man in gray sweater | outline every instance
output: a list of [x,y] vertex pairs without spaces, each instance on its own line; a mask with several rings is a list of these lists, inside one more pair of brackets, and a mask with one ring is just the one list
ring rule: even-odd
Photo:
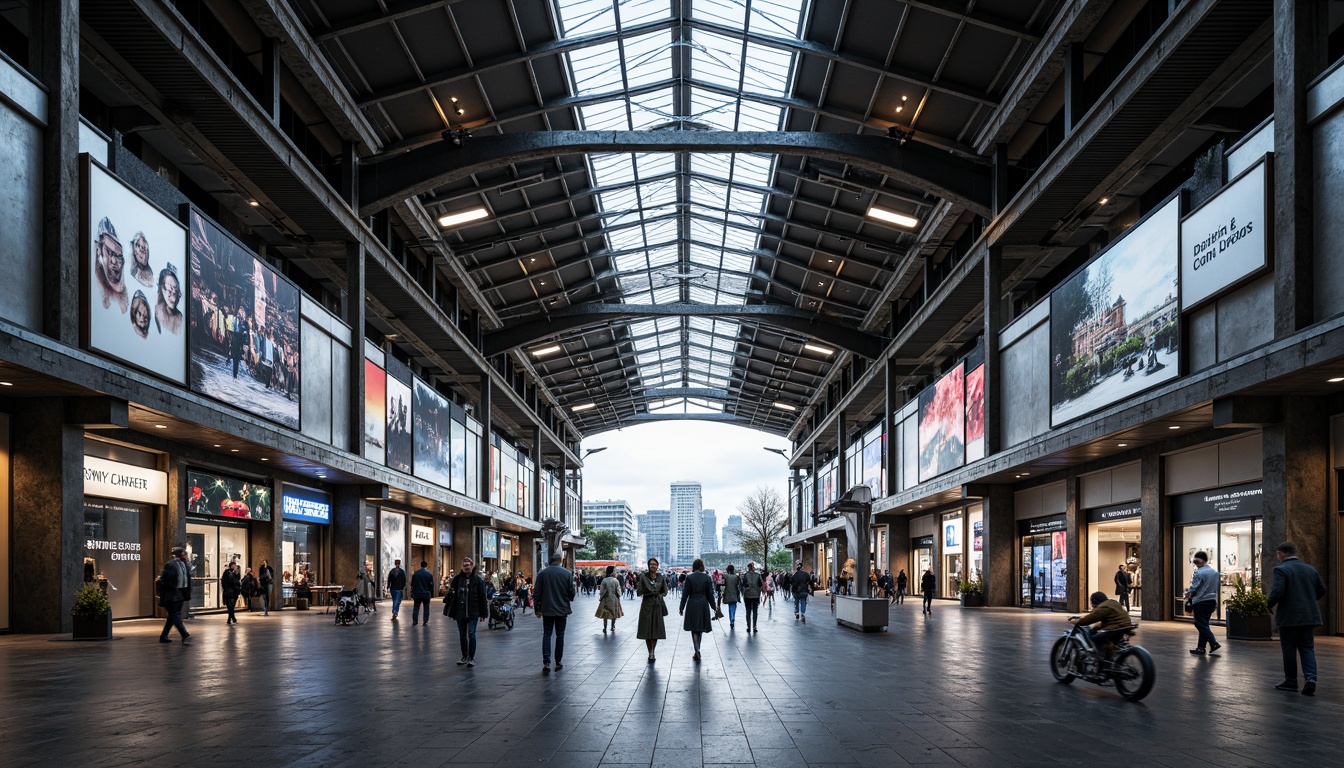
[[1198,551],[1191,560],[1197,568],[1192,575],[1191,585],[1185,592],[1186,599],[1191,604],[1194,618],[1194,623],[1198,631],[1197,648],[1189,650],[1192,655],[1204,656],[1207,642],[1209,653],[1215,653],[1222,647],[1215,638],[1210,628],[1210,618],[1218,606],[1219,583],[1219,573],[1208,565],[1208,555],[1202,551]]
[[1305,681],[1301,694],[1313,696],[1316,689],[1317,669],[1314,651],[1314,629],[1322,624],[1318,601],[1327,593],[1317,569],[1299,560],[1296,546],[1288,541],[1277,546],[1276,554],[1280,564],[1273,570],[1273,584],[1268,599],[1269,608],[1275,611],[1275,622],[1279,632],[1286,680],[1275,687],[1280,690],[1297,690],[1297,658],[1300,653],[1303,674]]

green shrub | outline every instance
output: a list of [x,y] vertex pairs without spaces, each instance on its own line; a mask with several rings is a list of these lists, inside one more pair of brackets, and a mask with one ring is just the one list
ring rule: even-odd
[[81,589],[77,591],[72,609],[72,615],[91,618],[96,618],[110,612],[110,604],[106,595],[96,581],[85,584]]
[[1236,575],[1234,582],[1234,590],[1232,595],[1223,601],[1225,607],[1230,611],[1234,611],[1243,616],[1247,617],[1266,616],[1270,613],[1266,594],[1259,588],[1258,583],[1253,577],[1251,585],[1248,587],[1240,575]]
[[978,595],[982,593],[982,583],[978,580],[972,581],[962,581],[959,586],[959,592],[964,595]]

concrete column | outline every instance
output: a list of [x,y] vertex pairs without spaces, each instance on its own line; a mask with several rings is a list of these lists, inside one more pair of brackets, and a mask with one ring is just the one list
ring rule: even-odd
[[1066,45],[1064,57],[1064,105],[1065,135],[1072,134],[1084,112],[1084,46],[1082,42]]
[[[279,583],[283,580],[283,545],[281,498],[281,481],[271,478],[272,496],[271,521],[254,521],[250,523],[249,555],[253,562],[259,564],[261,559],[267,559],[275,572],[271,598],[273,609],[278,609],[281,604],[282,590]],[[330,573],[323,573],[319,570],[316,574],[319,583],[331,583],[322,581],[330,577]]]
[[895,420],[895,413],[899,405],[899,381],[893,360],[889,357],[885,362],[883,427],[885,436],[883,464],[885,475],[884,495],[893,495],[899,486],[898,477],[898,454],[896,450],[896,433],[898,426]]
[[1313,323],[1313,264],[1314,260],[1313,201],[1314,166],[1311,131],[1307,121],[1307,86],[1325,67],[1327,50],[1327,6],[1317,0],[1274,0],[1273,100],[1274,104],[1274,221],[1275,321],[1276,337],[1281,338]]
[[1297,544],[1300,559],[1318,568],[1327,586],[1334,583],[1330,571],[1329,508],[1330,490],[1329,425],[1328,410],[1323,400],[1310,398],[1292,398],[1283,404],[1283,422],[1263,428],[1263,489],[1264,512],[1260,578],[1267,589],[1272,583],[1272,571],[1277,562],[1275,548],[1285,540]]
[[1069,610],[1079,609],[1086,603],[1087,587],[1086,580],[1087,568],[1086,523],[1081,518],[1079,494],[1079,484],[1076,477],[1071,476],[1065,481],[1066,493],[1066,555],[1068,561],[1066,591],[1066,604]]
[[332,523],[329,527],[331,540],[332,564],[328,577],[331,584],[344,584],[348,588],[354,588],[357,576],[364,569],[364,502],[361,496],[360,485],[342,485],[336,487],[333,497]]
[[31,4],[29,41],[31,48],[31,65],[47,91],[48,113],[43,145],[43,333],[69,346],[78,346],[80,329],[80,292],[83,249],[80,240],[79,130],[80,4],[78,0],[44,0]]
[[65,423],[63,399],[57,398],[28,399],[14,414],[11,447],[12,535],[12,582],[11,627],[15,633],[60,633],[72,630],[71,610],[76,590],[82,585],[84,529],[83,492],[83,428]]
[[896,575],[902,570],[906,570],[907,578],[911,576],[910,548],[909,517],[896,517],[884,518],[888,531],[888,560],[885,566],[890,572],[894,581]]
[[491,496],[491,484],[493,480],[493,467],[491,459],[491,450],[493,438],[491,424],[492,394],[492,381],[488,373],[483,373],[480,378],[480,419],[482,424],[481,447],[481,461],[480,486],[478,490],[478,500],[488,504]]
[[[562,453],[559,478],[560,484],[560,493],[558,503],[558,513],[560,521],[567,523],[568,519],[568,476],[569,472],[567,455]],[[670,552],[668,559],[671,559]]]
[[834,542],[833,548],[834,554],[834,558],[831,564],[831,575],[838,583],[841,577],[841,573],[849,556],[849,538],[843,529],[831,532],[831,538]]
[[988,486],[982,500],[982,517],[984,528],[984,587],[987,606],[1013,606],[1017,604],[1019,587],[1018,578],[1016,531],[1014,508],[1015,497],[1011,485],[997,484]]
[[[172,547],[186,544],[186,530],[185,501],[189,490],[186,474],[186,462],[182,460],[169,462],[165,468],[168,476],[168,503],[161,512],[155,531],[155,552],[151,555],[155,565],[155,577],[169,558]],[[166,616],[166,612],[158,606],[156,597],[154,601],[154,611],[156,616]],[[254,557],[251,564],[260,563],[260,557]]]
[[1181,590],[1174,582],[1169,508],[1165,494],[1165,481],[1161,456],[1157,448],[1147,448],[1141,456],[1141,501],[1143,511],[1141,521],[1141,564],[1142,580],[1140,598],[1141,619],[1155,621],[1171,619],[1172,597]]
[[281,99],[280,76],[282,65],[280,55],[280,42],[272,38],[264,38],[261,42],[261,85],[262,91],[259,97],[260,106],[264,109],[272,122],[279,122]]
[[837,460],[837,472],[836,476],[837,498],[849,490],[849,481],[846,456],[848,426],[845,412],[841,411],[836,414]]
[[1000,358],[998,344],[998,334],[1004,323],[1002,293],[1002,246],[991,246],[984,262],[983,288],[985,309],[983,332],[984,364],[984,400],[985,404],[984,443],[985,456],[993,456],[1002,449],[1002,433],[1000,427],[1001,404],[1000,375]]
[[342,319],[351,328],[352,334],[348,373],[350,380],[349,417],[349,444],[351,452],[360,456],[365,456],[365,372],[364,331],[366,319],[365,314],[365,252],[360,244],[348,243],[346,249],[346,288]]
[[542,437],[540,427],[533,427],[531,458],[533,466],[530,488],[531,497],[529,502],[531,510],[530,517],[534,520],[541,520],[542,492],[542,471],[541,467],[542,459],[541,441]]

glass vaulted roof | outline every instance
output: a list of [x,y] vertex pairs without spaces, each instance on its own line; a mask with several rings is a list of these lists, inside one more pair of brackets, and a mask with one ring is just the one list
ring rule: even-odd
[[[782,48],[758,45],[747,35],[798,38],[807,0],[689,0],[689,24],[672,24],[675,0],[554,0],[562,39],[617,33],[612,41],[566,53],[574,93],[584,99],[577,111],[582,129],[620,131],[675,130],[781,131],[785,111],[777,104],[789,95],[796,54]],[[744,305],[755,264],[767,188],[773,175],[775,155],[688,153],[619,153],[588,156],[594,186],[606,190],[597,196],[622,300],[630,305],[687,302],[726,305]],[[695,316],[638,321],[630,327],[641,384],[645,387],[729,387],[740,326],[738,322]],[[715,401],[679,399],[649,403],[651,411],[713,412],[723,407]],[[628,32],[643,27],[657,30],[642,34]]]

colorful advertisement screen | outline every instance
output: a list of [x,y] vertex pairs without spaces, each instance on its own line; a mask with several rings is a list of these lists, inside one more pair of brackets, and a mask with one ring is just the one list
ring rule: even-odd
[[255,256],[215,224],[193,210],[190,219],[190,389],[296,430],[300,425],[300,295],[298,289],[273,268]]
[[188,499],[186,503],[186,515],[193,517],[215,517],[245,520],[270,521],[272,514],[273,493],[270,486],[237,478],[194,470],[187,470]]
[[447,488],[452,484],[448,457],[451,428],[451,412],[449,401],[418,377],[414,382],[413,408],[414,436],[414,475]]
[[1180,197],[1176,197],[1141,222],[1056,289],[1050,296],[1051,422],[1054,427],[1086,415],[1176,377],[1179,372],[1178,218]]
[[985,404],[984,381],[984,366],[980,365],[966,374],[966,460],[969,463],[985,457]]
[[365,359],[365,426],[364,431],[365,457],[379,463],[384,463],[386,459],[387,415],[386,382],[387,378],[385,370],[372,361]]
[[116,358],[158,376],[180,383],[186,382],[186,324],[182,305],[187,281],[185,267],[187,232],[179,222],[134,192],[101,166],[86,159],[87,205],[85,211],[88,278],[87,336],[89,348]]
[[963,465],[965,460],[965,396],[964,365],[959,363],[921,393],[919,399],[918,449],[919,459],[919,480],[922,482]]
[[412,394],[410,386],[389,375],[386,379],[386,416],[387,420],[386,439],[386,460],[389,467],[399,471],[408,473],[412,472],[413,450],[412,425],[411,417],[412,409]]

